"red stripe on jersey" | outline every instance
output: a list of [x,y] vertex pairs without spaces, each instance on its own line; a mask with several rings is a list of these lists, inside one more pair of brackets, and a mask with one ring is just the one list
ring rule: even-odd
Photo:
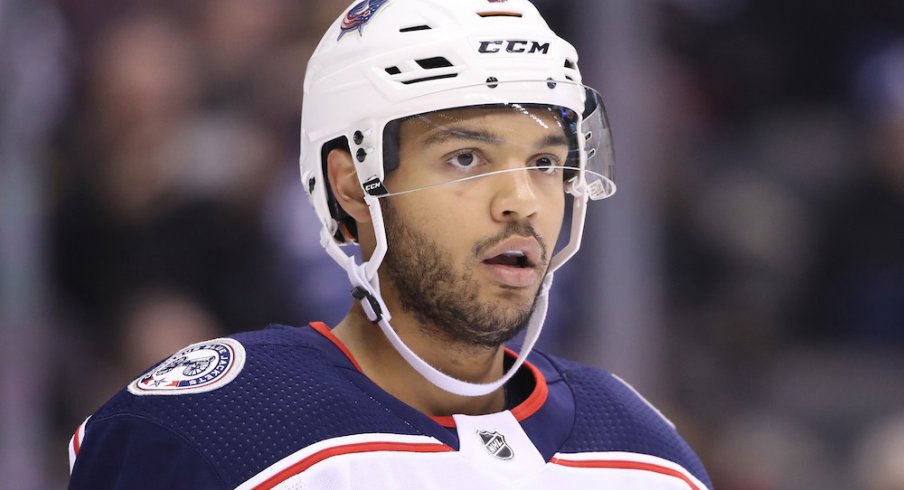
[[441,426],[447,428],[456,428],[456,424],[454,418],[451,416],[429,416],[432,420]]
[[330,328],[325,323],[319,322],[311,322],[310,325],[314,329],[329,340],[340,349],[346,357],[350,360],[357,370],[363,373],[363,371],[348,349],[340,339],[339,339],[332,333]]
[[679,479],[686,483],[693,490],[700,490],[698,486],[691,481],[686,475],[674,469],[654,464],[648,463],[629,461],[605,460],[572,460],[557,458],[550,459],[550,463],[571,467],[586,468],[622,469],[648,471],[674,477]]
[[[545,378],[536,366],[529,362],[525,361],[524,365],[531,371],[535,380],[535,386],[531,394],[522,402],[512,410],[513,416],[520,422],[537,412],[544,404],[548,395],[548,387]],[[506,352],[513,357],[518,357],[514,352],[506,348]]]
[[448,452],[454,451],[450,446],[437,443],[411,443],[389,442],[368,442],[351,444],[324,449],[309,456],[293,464],[255,487],[256,490],[263,490],[270,489],[293,476],[303,472],[315,464],[331,457],[347,454],[384,451],[401,452],[414,452],[425,453]]
[[75,432],[72,437],[73,452],[77,456],[80,450],[79,435],[83,430],[84,422],[78,426]]

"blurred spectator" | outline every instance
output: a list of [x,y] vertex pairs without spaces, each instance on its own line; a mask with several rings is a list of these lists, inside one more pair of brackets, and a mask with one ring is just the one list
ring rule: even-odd
[[863,490],[904,490],[904,413],[880,421],[871,426],[857,443],[853,460],[856,469],[857,487]]
[[841,490],[850,488],[837,478],[837,469],[832,469],[830,455],[824,442],[802,427],[778,416],[761,413],[734,413],[714,436],[714,444],[708,461],[715,488],[722,490],[799,490],[806,489]]
[[75,314],[89,339],[101,350],[108,349],[118,336],[112,313],[140,288],[176,286],[189,291],[210,309],[228,331],[256,328],[270,321],[297,321],[277,272],[274,249],[259,221],[260,206],[283,157],[280,145],[267,131],[230,112],[203,112],[200,105],[202,87],[191,40],[183,27],[167,17],[157,13],[126,18],[96,44],[87,109],[74,137],[63,136],[62,158],[67,158],[62,193],[54,214],[53,225],[55,272],[65,306]]
[[882,46],[867,55],[855,74],[854,97],[861,118],[866,151],[859,172],[828,207],[822,219],[818,253],[819,260],[811,278],[813,295],[805,322],[809,334],[816,337],[866,341],[884,345],[904,342],[904,40],[895,40]]

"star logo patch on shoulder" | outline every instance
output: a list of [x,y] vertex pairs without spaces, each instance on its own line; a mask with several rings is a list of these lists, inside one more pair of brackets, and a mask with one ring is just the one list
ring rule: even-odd
[[244,366],[246,355],[243,345],[236,340],[228,338],[220,338],[193,344],[179,351],[148,372],[132,382],[127,387],[128,391],[135,395],[172,395],[207,392],[220,388],[234,380]]

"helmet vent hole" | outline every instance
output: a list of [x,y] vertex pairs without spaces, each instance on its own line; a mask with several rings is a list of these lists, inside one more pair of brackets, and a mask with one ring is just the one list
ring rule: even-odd
[[423,82],[457,77],[461,70],[445,57],[431,57],[413,60],[417,66],[413,66],[408,63],[401,65],[394,65],[383,69],[392,77],[394,81],[407,85]]
[[412,26],[398,29],[400,30],[398,31],[402,33],[410,32],[426,30],[431,30],[432,28],[428,25],[415,25],[417,26]]
[[410,80],[404,80],[400,82],[407,85],[423,82],[442,79],[458,77],[458,73],[449,73],[451,74],[446,74],[427,77]]
[[518,12],[494,11],[489,11],[485,12],[476,12],[479,16],[484,18],[491,17],[512,17],[521,18],[522,14]]
[[573,69],[577,69],[576,63],[572,60],[568,59],[566,59],[564,65],[565,68]]
[[424,69],[434,69],[439,68],[452,67],[453,65],[450,61],[443,57],[435,57],[431,58],[415,60],[420,67]]

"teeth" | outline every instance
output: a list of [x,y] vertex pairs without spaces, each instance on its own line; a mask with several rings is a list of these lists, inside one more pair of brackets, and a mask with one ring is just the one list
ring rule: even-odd
[[527,255],[524,251],[520,250],[512,250],[504,252],[499,256],[505,257],[509,259],[514,259],[514,266],[523,268],[528,266],[528,262]]

